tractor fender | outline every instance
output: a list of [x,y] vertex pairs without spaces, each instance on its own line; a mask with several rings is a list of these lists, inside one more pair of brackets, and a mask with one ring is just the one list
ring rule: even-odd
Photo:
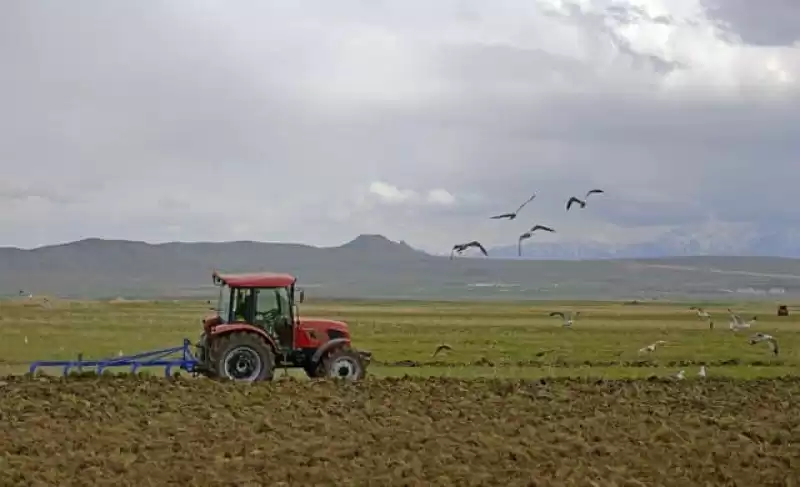
[[312,357],[311,362],[314,363],[318,363],[321,358],[328,352],[345,345],[348,345],[351,341],[347,338],[337,338],[328,341],[323,345],[318,348]]
[[235,332],[249,332],[257,334],[267,342],[274,352],[278,350],[275,340],[266,332],[262,329],[248,324],[222,324],[214,327],[208,335],[208,339]]

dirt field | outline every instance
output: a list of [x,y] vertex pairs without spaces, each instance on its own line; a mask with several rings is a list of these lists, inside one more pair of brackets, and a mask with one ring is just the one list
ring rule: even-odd
[[800,410],[792,402],[800,393],[800,379],[737,381],[727,379],[594,382],[585,380],[517,381],[434,379],[375,379],[353,385],[287,379],[268,384],[246,385],[187,379],[172,381],[157,378],[29,379],[8,377],[0,388],[0,485],[184,485],[189,486],[244,485],[569,485],[670,486],[717,485],[764,486],[800,484]]

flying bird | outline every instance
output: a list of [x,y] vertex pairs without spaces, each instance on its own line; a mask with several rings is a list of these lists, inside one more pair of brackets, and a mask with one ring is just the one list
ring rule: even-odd
[[446,350],[448,351],[452,350],[452,347],[446,344],[442,344],[437,347],[432,356],[434,356],[434,357],[441,352]]
[[734,332],[750,328],[757,320],[757,316],[753,316],[752,320],[745,322],[741,316],[733,313],[731,309],[727,309],[731,317],[731,321],[729,323],[729,328]]
[[523,241],[532,237],[532,232],[526,232],[522,234],[521,234],[518,239],[518,256],[521,256],[521,246]]
[[535,225],[531,230],[520,235],[518,239],[518,255],[521,256],[521,246],[523,241],[532,237],[533,233],[538,230],[542,230],[550,232],[556,232],[552,228],[541,225]]
[[575,313],[569,312],[566,313],[562,312],[556,311],[549,314],[550,317],[556,316],[561,317],[563,321],[562,326],[567,327],[572,327],[574,321],[580,313],[580,311],[574,312]]
[[569,211],[572,205],[575,203],[579,204],[582,209],[586,207],[586,201],[585,201],[573,196],[568,201],[566,206],[566,210]]
[[710,314],[702,308],[693,306],[688,309],[695,310],[698,317],[708,322],[709,326],[709,330],[714,328],[714,324]]
[[510,220],[514,220],[522,209],[525,206],[535,198],[537,194],[533,194],[530,198],[520,205],[514,212],[501,214],[500,215],[492,216],[491,219],[501,219],[505,218]]
[[450,255],[450,259],[453,259],[454,253],[461,255],[462,252],[471,247],[475,247],[479,249],[485,256],[488,256],[488,253],[484,247],[480,242],[476,241],[473,241],[465,243],[459,244],[454,245]]
[[760,332],[755,334],[750,337],[749,342],[751,345],[765,341],[768,343],[769,347],[774,355],[778,357],[779,351],[778,342],[773,336]]
[[655,351],[658,346],[665,345],[666,341],[660,340],[639,349],[639,353],[650,353]]
[[566,207],[568,212],[573,204],[577,203],[582,210],[587,205],[586,201],[591,194],[600,194],[604,193],[604,190],[598,189],[593,189],[588,191],[584,197],[584,199],[576,198],[578,197],[572,196],[568,201]]

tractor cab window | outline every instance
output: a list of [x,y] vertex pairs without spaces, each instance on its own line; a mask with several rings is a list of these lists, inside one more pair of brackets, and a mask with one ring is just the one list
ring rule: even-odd
[[216,310],[220,318],[226,323],[230,318],[231,306],[231,288],[226,285],[221,285],[220,287]]
[[240,288],[235,291],[233,300],[234,312],[234,320],[237,321],[252,322],[253,318],[255,301],[254,290],[247,288]]
[[279,303],[275,289],[259,289],[257,292],[257,313],[261,314],[269,312],[272,310],[280,311],[279,307]]
[[285,288],[281,288],[276,290],[277,297],[282,317],[283,316],[291,321],[291,315],[292,311],[291,309],[288,290]]
[[291,309],[286,288],[257,289],[257,306],[255,320],[255,324],[265,329],[270,333],[277,337],[280,343],[284,345],[289,346],[286,340],[291,340]]

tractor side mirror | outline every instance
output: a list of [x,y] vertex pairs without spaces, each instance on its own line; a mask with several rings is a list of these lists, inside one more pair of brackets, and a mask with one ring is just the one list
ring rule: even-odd
[[304,301],[304,291],[305,290],[301,289],[299,291],[299,297],[298,301],[299,303],[303,303]]

